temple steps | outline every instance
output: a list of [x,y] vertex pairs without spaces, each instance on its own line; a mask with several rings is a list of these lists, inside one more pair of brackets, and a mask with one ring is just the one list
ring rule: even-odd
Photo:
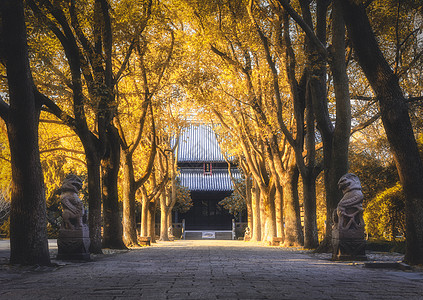
[[204,231],[198,230],[186,230],[184,234],[184,239],[187,240],[208,240],[212,239],[217,240],[232,240],[233,238],[233,232],[229,230],[202,230]]

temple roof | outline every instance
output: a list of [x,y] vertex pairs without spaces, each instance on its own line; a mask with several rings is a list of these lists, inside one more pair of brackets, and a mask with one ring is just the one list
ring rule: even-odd
[[[186,187],[192,191],[233,191],[233,185],[227,168],[227,164],[225,158],[222,153],[214,131],[211,126],[203,125],[191,125],[182,132],[179,139],[177,160],[179,167],[179,178],[182,186]],[[232,172],[233,177],[238,179],[242,176],[237,168],[232,167]],[[204,168],[204,164],[210,164],[211,172],[205,175]]]
[[[210,175],[204,174],[203,169],[184,169],[186,168],[180,170],[179,178],[182,186],[186,187],[192,191],[233,191],[233,185],[229,174],[227,170],[223,169],[214,169]],[[239,179],[241,177],[239,172],[236,168],[232,170],[232,175],[235,179]]]
[[188,162],[225,162],[225,159],[221,152],[215,133],[211,127],[206,125],[192,125],[182,132],[179,140],[178,155],[177,161],[181,163]]

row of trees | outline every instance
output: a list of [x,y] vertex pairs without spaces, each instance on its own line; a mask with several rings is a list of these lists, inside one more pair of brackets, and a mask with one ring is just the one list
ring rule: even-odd
[[[194,56],[200,59],[187,67],[187,74],[182,83],[188,89],[190,98],[207,108],[207,118],[218,123],[227,149],[238,158],[239,165],[246,177],[246,200],[253,240],[270,240],[274,237],[281,237],[286,245],[303,245],[309,249],[319,246],[316,211],[316,178],[323,171],[326,200],[326,232],[324,241],[320,245],[320,250],[328,249],[331,235],[331,216],[341,196],[337,183],[339,178],[349,170],[349,151],[351,134],[361,135],[359,131],[381,118],[405,195],[407,249],[406,260],[411,263],[421,262],[422,225],[420,219],[422,204],[422,166],[409,114],[409,101],[422,100],[419,96],[406,99],[405,94],[421,96],[421,89],[412,89],[412,83],[421,70],[421,4],[414,1],[400,2],[314,1],[298,1],[291,4],[287,1],[233,1],[229,3],[213,0],[206,5],[200,1],[189,1],[188,21],[194,33],[191,37],[202,42]],[[304,231],[301,227],[298,186],[299,174],[302,182],[302,202],[304,209]],[[378,11],[386,13],[383,22]],[[379,26],[377,34],[372,30],[372,26]],[[371,115],[376,103],[378,112]],[[352,106],[355,115],[352,123]],[[382,39],[383,43],[377,43],[376,39]]]
[[[120,248],[137,244],[136,220],[135,215],[136,197],[142,199],[141,235],[146,236],[154,232],[154,219],[157,203],[161,202],[162,220],[168,220],[177,197],[175,146],[171,147],[171,137],[176,136],[182,125],[177,103],[178,95],[168,96],[173,92],[167,71],[172,68],[171,58],[175,50],[174,28],[164,7],[151,1],[139,2],[135,5],[127,1],[110,2],[102,0],[88,3],[84,1],[55,2],[45,1],[27,1],[26,6],[9,1],[2,2],[2,60],[8,73],[2,83],[7,92],[1,102],[1,115],[6,124],[9,139],[12,175],[10,227],[11,241],[11,263],[48,264],[49,258],[47,246],[45,197],[38,142],[40,141],[46,175],[52,168],[63,177],[65,173],[61,168],[87,174],[89,222],[92,253],[101,253],[101,247]],[[123,221],[120,216],[119,193],[123,203]],[[167,223],[161,238],[167,240]],[[15,94],[14,90],[26,91],[28,95]],[[33,108],[24,115],[19,110]],[[20,69],[12,63],[24,65],[25,69]],[[15,126],[27,131],[17,133]],[[54,188],[48,185],[48,192],[54,193]],[[57,180],[61,176],[50,176]],[[27,123],[30,116],[33,123]],[[17,37],[20,43],[14,42]]]
[[[276,0],[270,1],[239,0],[233,1],[136,1],[116,0],[70,1],[28,0],[26,7],[19,1],[4,0],[1,5],[2,35],[0,52],[6,76],[2,77],[2,98],[0,112],[8,131],[12,172],[11,261],[18,263],[49,263],[45,229],[45,202],[38,140],[44,159],[44,170],[53,165],[52,158],[60,158],[67,167],[72,161],[76,170],[86,170],[88,183],[88,205],[92,253],[101,253],[101,246],[117,248],[136,244],[135,207],[137,196],[143,200],[141,236],[153,236],[155,203],[161,202],[163,240],[166,239],[169,215],[176,200],[176,149],[171,141],[184,124],[183,111],[188,112],[195,106],[195,114],[210,123],[220,123],[216,128],[225,150],[236,158],[245,178],[245,197],[253,240],[271,241],[275,237],[281,237],[286,245],[303,245],[308,248],[319,247],[317,219],[316,184],[319,174],[323,173],[327,227],[321,249],[329,249],[332,213],[341,197],[336,181],[349,170],[350,134],[359,139],[367,134],[362,132],[383,124],[405,196],[407,248],[406,261],[414,264],[423,262],[423,170],[409,115],[418,114],[418,108],[407,104],[421,96],[422,40],[422,14],[420,1],[372,1],[364,3],[351,0],[295,1]],[[304,229],[300,219],[300,203],[304,209]],[[120,220],[119,197],[123,206],[123,216]],[[364,148],[372,148],[372,143],[362,143]]]

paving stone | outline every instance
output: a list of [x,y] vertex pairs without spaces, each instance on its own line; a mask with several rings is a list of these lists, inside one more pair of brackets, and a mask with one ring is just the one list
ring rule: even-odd
[[[423,272],[386,269],[366,269],[363,263],[339,263],[330,261],[328,255],[316,255],[298,248],[266,247],[256,243],[248,243],[241,241],[198,241],[184,241],[164,242],[148,247],[115,253],[110,249],[107,255],[96,255],[91,263],[65,263],[58,261],[59,266],[54,268],[27,268],[7,265],[0,262],[0,299],[189,299],[353,299],[423,299]],[[0,256],[5,257],[3,250],[4,245],[0,245]],[[389,261],[389,255],[383,255],[383,261]],[[392,261],[398,261],[398,255],[392,257]],[[380,257],[372,254],[372,259]]]

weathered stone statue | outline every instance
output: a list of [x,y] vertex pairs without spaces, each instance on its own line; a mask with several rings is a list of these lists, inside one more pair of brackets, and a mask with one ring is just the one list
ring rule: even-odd
[[78,176],[71,174],[66,177],[58,191],[62,205],[62,214],[63,222],[62,227],[59,231],[58,244],[58,254],[57,259],[68,260],[89,260],[90,258],[89,247],[90,243],[88,226],[83,221],[84,210],[82,202],[78,195],[79,191],[82,187],[82,181]]
[[246,227],[245,230],[244,237],[244,241],[250,241],[251,239],[251,232],[249,227]]
[[82,182],[80,178],[75,175],[69,175],[64,181],[60,189],[59,189],[61,204],[62,202],[62,208],[63,228],[68,229],[72,229],[79,228],[83,226],[82,218],[84,211],[82,201],[79,199],[78,194],[79,191],[82,187]]
[[343,197],[338,204],[337,208],[334,212],[333,217],[334,224],[332,230],[333,260],[366,260],[365,249],[366,243],[365,238],[362,202],[363,202],[363,196],[360,181],[356,175],[349,173],[341,177],[338,183],[338,187],[343,193]]

